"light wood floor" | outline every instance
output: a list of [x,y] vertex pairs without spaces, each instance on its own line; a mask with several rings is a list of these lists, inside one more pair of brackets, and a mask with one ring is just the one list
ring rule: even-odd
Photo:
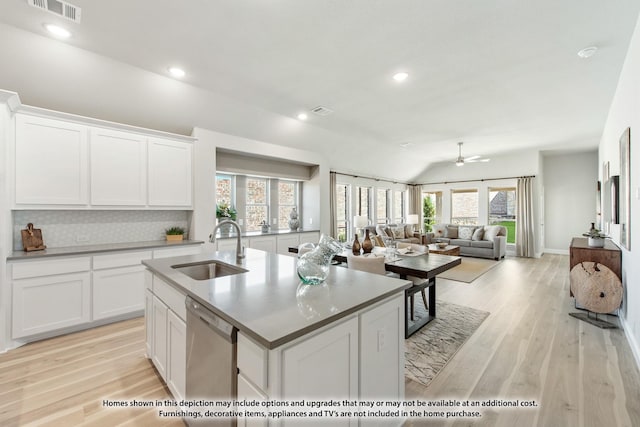
[[[546,255],[540,260],[509,258],[471,284],[442,280],[438,282],[438,299],[489,311],[490,315],[449,363],[427,388],[409,381],[406,388],[406,399],[437,400],[530,399],[539,403],[537,409],[480,409],[484,416],[478,419],[411,419],[406,426],[440,425],[453,426],[640,426],[640,375],[622,330],[602,330],[566,315],[573,310],[573,302],[568,296],[568,256]],[[42,425],[51,426],[130,426],[183,425],[180,420],[157,419],[154,409],[118,410],[102,408],[102,399],[165,399],[169,394],[150,362],[144,356],[144,325],[141,318],[31,344],[0,355],[0,426]]]

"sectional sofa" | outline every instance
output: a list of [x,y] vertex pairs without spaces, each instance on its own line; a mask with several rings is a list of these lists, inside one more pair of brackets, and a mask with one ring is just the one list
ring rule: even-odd
[[506,251],[507,230],[504,226],[496,225],[486,225],[482,226],[468,225],[442,224],[432,226],[433,232],[426,233],[424,240],[425,244],[435,243],[439,241],[459,246],[461,255],[486,258],[492,258],[496,260],[504,258]]

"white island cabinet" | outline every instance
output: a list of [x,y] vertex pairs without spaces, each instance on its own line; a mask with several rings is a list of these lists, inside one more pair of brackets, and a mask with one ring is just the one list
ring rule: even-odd
[[[404,399],[404,290],[410,286],[410,282],[333,266],[325,284],[307,289],[310,293],[300,292],[300,282],[295,269],[295,259],[289,256],[247,248],[246,257],[238,262],[233,252],[204,253],[200,255],[142,261],[149,270],[147,277],[146,345],[147,353],[176,399],[191,398],[183,392],[188,389],[185,357],[187,353],[184,332],[189,336],[190,321],[185,322],[185,298],[197,299],[198,303],[237,328],[236,358],[237,362],[237,396],[228,397],[253,401],[272,400],[363,400],[398,401]],[[176,264],[209,262],[235,264],[247,272],[201,280],[193,279],[173,268]],[[368,419],[355,416],[331,419],[338,425],[351,426],[368,425],[400,426],[404,420],[400,418]],[[238,418],[238,426],[298,426],[299,419]],[[201,381],[209,381],[229,369],[222,366]]]

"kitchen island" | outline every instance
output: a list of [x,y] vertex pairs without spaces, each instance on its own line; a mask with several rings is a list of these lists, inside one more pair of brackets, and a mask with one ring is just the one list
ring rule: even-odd
[[[313,286],[302,285],[296,273],[296,258],[247,248],[246,257],[236,264],[235,252],[211,252],[198,255],[142,261],[150,272],[147,287],[147,352],[177,400],[191,397],[185,384],[186,372],[186,340],[178,333],[186,323],[185,297],[189,297],[237,329],[237,398],[258,401],[276,399],[296,400],[304,398],[361,400],[366,399],[402,400],[404,396],[404,314],[403,291],[411,286],[411,282],[333,266],[325,284]],[[212,260],[217,260],[248,271],[210,279],[196,280],[172,266],[203,263]],[[344,418],[344,425],[352,425],[354,419]],[[284,419],[283,424],[295,423],[295,419]],[[392,424],[399,424],[401,420],[387,420]]]

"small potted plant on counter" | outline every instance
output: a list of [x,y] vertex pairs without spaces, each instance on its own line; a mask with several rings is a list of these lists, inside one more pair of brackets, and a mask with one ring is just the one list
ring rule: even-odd
[[169,241],[182,241],[184,236],[184,230],[182,227],[174,226],[176,227],[172,227],[165,230],[166,234],[166,240]]
[[[218,224],[226,220],[231,220],[235,221],[237,218],[237,212],[235,208],[229,204],[225,203],[221,203],[216,206],[216,216]],[[225,224],[219,228],[221,238],[222,237],[228,237],[233,227],[229,224]]]
[[588,247],[595,247],[599,248],[604,247],[605,240],[604,240],[607,236],[595,227],[595,223],[592,223],[589,231],[582,236],[588,237]]

